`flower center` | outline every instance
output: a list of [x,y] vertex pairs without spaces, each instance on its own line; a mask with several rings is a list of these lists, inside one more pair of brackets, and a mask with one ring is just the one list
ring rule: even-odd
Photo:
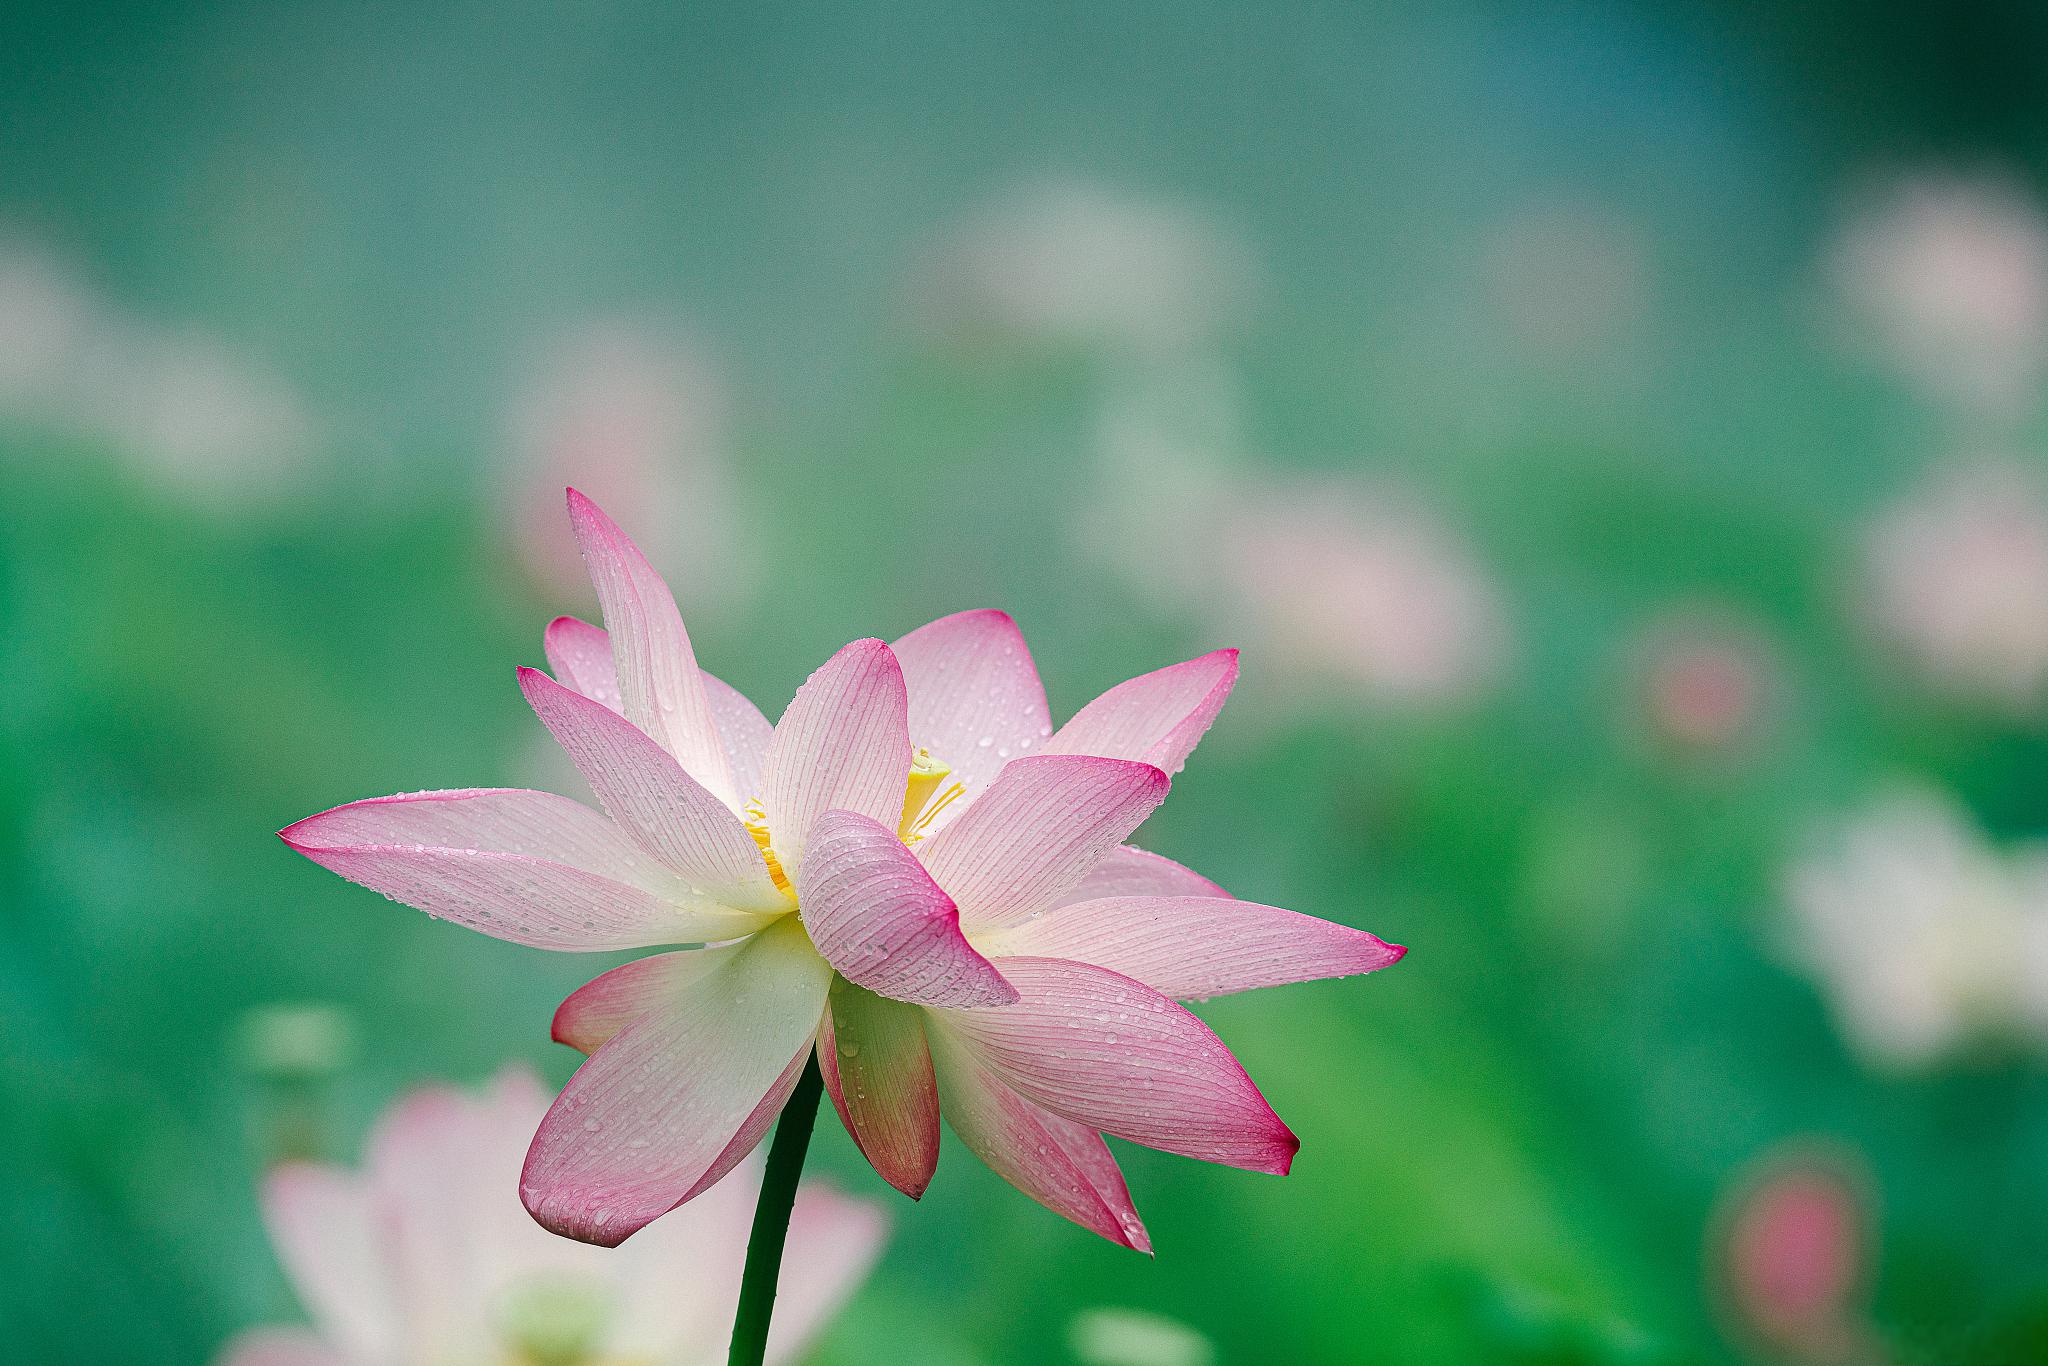
[[[952,770],[934,758],[923,746],[914,751],[906,785],[906,791],[897,834],[907,846],[921,840],[938,814],[966,793],[964,782],[944,783]],[[759,849],[773,883],[794,904],[797,893],[773,845],[765,806],[759,798],[749,800],[742,809],[744,827]]]
[[580,1276],[531,1276],[511,1286],[499,1306],[497,1326],[507,1366],[595,1366],[606,1359],[602,1353],[603,1340],[615,1315],[612,1297],[605,1286]]
[[743,809],[745,827],[759,849],[774,885],[793,902],[797,899],[795,889],[772,846],[765,807],[759,798],[748,801]]
[[898,833],[905,844],[912,844],[921,839],[936,816],[965,792],[965,784],[957,781],[942,787],[952,770],[932,756],[928,750],[920,745],[913,753]]

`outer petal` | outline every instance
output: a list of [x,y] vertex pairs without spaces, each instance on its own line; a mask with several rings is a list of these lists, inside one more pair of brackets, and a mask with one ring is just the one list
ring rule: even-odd
[[1114,896],[1188,896],[1229,897],[1229,893],[1213,881],[1168,858],[1125,844],[1113,850],[1093,866],[1084,878],[1057,903],[1062,905]]
[[371,1191],[355,1174],[323,1163],[290,1163],[271,1171],[263,1187],[263,1210],[272,1243],[301,1300],[328,1340],[352,1356],[378,1361],[400,1352],[403,1329],[398,1287],[391,1280],[387,1253]]
[[[647,850],[700,894],[741,912],[786,913],[788,902],[775,887],[758,849],[737,816],[693,778],[671,756],[631,722],[532,668],[519,670],[521,688],[541,720],[556,737],[613,819]],[[732,933],[743,933],[763,922],[757,917]]]
[[1200,1020],[1164,996],[1119,974],[1085,964],[1038,958],[1005,958],[998,964],[1022,995],[1019,1004],[984,1010],[935,1010],[928,1013],[931,1030],[973,1054],[993,1075],[1031,1100],[1074,1122],[1165,1151],[1252,1170],[1285,1173],[1299,1145],[1226,1047]]
[[765,1095],[757,1102],[724,1148],[683,1197],[684,1201],[692,1200],[714,1186],[750,1155],[766,1135],[792,1094],[813,1051],[816,1028],[801,1039],[796,1051]]
[[1224,649],[1128,680],[1097,697],[1066,723],[1044,747],[1044,753],[1089,754],[1144,761],[1172,775],[1179,772],[1193,748],[1218,714],[1238,675],[1238,651]]
[[811,829],[805,861],[796,881],[801,917],[818,951],[845,978],[893,999],[928,1005],[989,1006],[1015,1001],[1016,993],[961,934],[958,910],[895,833],[871,818],[855,812],[836,810],[822,814]]
[[608,971],[576,990],[558,1006],[551,1025],[551,1038],[589,1055],[643,1016],[680,997],[705,976],[726,966],[744,942],[647,956]]
[[566,798],[531,790],[483,789],[407,794],[352,803],[305,819],[279,832],[285,844],[340,875],[392,898],[501,939],[554,950],[595,951],[731,937],[759,925],[761,917],[736,912],[705,898],[641,850],[601,816]]
[[809,948],[794,920],[785,920],[758,934],[686,992],[625,1028],[579,1069],[540,1125],[521,1177],[521,1196],[537,1221],[554,1232],[601,1245],[612,1246],[701,1189],[706,1177],[737,1160],[731,1150],[758,1120],[761,1103],[784,1083],[794,1057],[810,1045],[823,1005],[831,969]]
[[[624,707],[617,679],[610,636],[603,628],[566,616],[555,619],[547,629],[544,645],[549,664],[558,681],[622,714]],[[767,750],[774,727],[747,697],[715,676],[700,670],[712,719],[730,761],[737,792],[742,796],[758,795],[761,788]]]
[[590,500],[571,488],[567,493],[571,522],[609,626],[625,717],[661,743],[698,782],[729,805],[736,805],[732,775],[714,724],[694,653],[670,589],[624,532]]
[[[999,610],[975,610],[944,617],[907,634],[892,645],[903,670],[908,690],[910,735],[913,743],[924,746],[966,784],[969,801],[986,789],[1005,762],[1045,743],[1051,732],[1045,694],[1031,656],[1013,619]],[[934,830],[956,816],[963,806],[957,802],[934,818]]]
[[919,1010],[876,995],[840,977],[834,978],[818,1043],[818,1057],[825,1086],[847,1130],[879,1174],[893,1186],[914,1199],[920,1198],[932,1178],[939,1153],[939,1104],[933,1066]]
[[1046,1208],[1116,1243],[1150,1254],[1151,1241],[1133,1206],[1122,1175],[1099,1135],[1028,1101],[987,1070],[972,1052],[935,1029],[930,1036],[938,1061],[938,1087],[945,1119],[958,1137],[997,1174]]
[[1068,904],[990,937],[981,946],[993,956],[1013,955],[1072,960],[1109,969],[1173,998],[1199,999],[1275,985],[1371,972],[1395,963],[1406,951],[1366,932],[1275,907],[1212,897],[1162,897],[1130,896]]
[[886,643],[867,638],[844,646],[800,687],[778,723],[769,752],[763,799],[776,853],[792,879],[801,869],[805,841],[816,818],[832,808],[854,811],[881,822],[895,822],[902,812],[910,759],[904,675]]
[[1165,797],[1169,781],[1157,767],[1128,761],[1075,755],[1034,756],[1012,761],[966,813],[918,847],[924,867],[958,904],[963,923],[972,933],[1016,923],[1062,899],[1100,859],[1118,846]]

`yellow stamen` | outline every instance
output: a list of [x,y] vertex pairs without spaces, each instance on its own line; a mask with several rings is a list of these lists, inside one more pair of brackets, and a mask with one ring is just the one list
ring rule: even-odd
[[908,840],[916,828],[918,819],[926,804],[950,772],[949,768],[935,759],[926,748],[919,746],[914,751],[908,775],[906,792],[899,824],[899,837]]
[[797,898],[795,889],[771,846],[771,835],[768,828],[765,808],[759,799],[748,801],[744,808],[745,828],[760,850],[773,884],[793,901]]
[[[926,748],[918,747],[913,754],[898,833],[905,844],[917,842],[940,811],[964,794],[965,785],[957,781],[940,790],[951,769],[934,758]],[[937,801],[931,800],[937,791]]]

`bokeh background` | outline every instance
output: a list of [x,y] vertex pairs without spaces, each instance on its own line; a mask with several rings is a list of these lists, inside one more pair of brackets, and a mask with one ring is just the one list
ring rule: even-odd
[[[571,481],[613,507],[673,578],[703,659],[771,713],[832,648],[970,606],[1007,607],[1030,637],[1058,718],[1122,677],[1228,643],[1247,650],[1237,696],[1140,839],[1248,896],[1369,928],[1413,950],[1395,970],[1201,1006],[1305,1142],[1284,1182],[1121,1147],[1160,1256],[1127,1254],[1045,1215],[951,1142],[921,1206],[893,1198],[828,1120],[814,1165],[897,1215],[885,1262],[816,1349],[820,1364],[1805,1361],[2018,1363],[2048,1351],[2048,523],[2048,11],[2012,4],[1454,3],[1422,7],[511,4],[7,6],[0,15],[0,1354],[22,1362],[204,1362],[234,1330],[299,1314],[257,1217],[258,1173],[291,1153],[353,1159],[378,1111],[419,1081],[479,1082],[513,1058],[565,1079],[574,1057],[546,1039],[553,1004],[605,963],[502,945],[387,903],[294,857],[270,832],[339,801],[414,787],[548,786],[562,775],[512,683],[551,614],[593,611],[558,504]],[[1197,1339],[1118,1332],[1101,1308],[1165,1315]]]

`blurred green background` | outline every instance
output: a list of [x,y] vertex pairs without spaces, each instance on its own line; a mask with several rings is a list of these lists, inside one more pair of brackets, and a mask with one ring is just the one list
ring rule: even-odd
[[[1787,1357],[1717,1308],[1716,1221],[1747,1166],[1785,1143],[1824,1141],[1864,1176],[1867,1360],[1993,1363],[2048,1359],[2048,906],[2028,843],[2048,829],[2047,231],[2036,185],[2048,162],[2048,13],[2032,6],[1464,3],[1435,6],[553,6],[10,5],[0,22],[0,1297],[3,1355],[31,1362],[203,1362],[233,1330],[297,1313],[256,1216],[257,1173],[284,1150],[353,1159],[375,1114],[407,1086],[531,1059],[559,1083],[574,1059],[546,1038],[553,1005],[604,964],[497,943],[385,902],[297,860],[270,832],[319,808],[393,790],[560,782],[511,678],[555,612],[592,613],[556,502],[569,481],[605,500],[672,575],[703,660],[771,714],[838,644],[976,605],[1010,609],[1029,637],[1058,719],[1121,678],[1227,643],[1248,651],[1235,699],[1138,842],[1201,868],[1237,894],[1366,927],[1413,950],[1394,971],[1202,1006],[1305,1144],[1284,1182],[1119,1147],[1160,1256],[1134,1257],[1047,1216],[951,1143],[922,1205],[896,1200],[828,1121],[813,1162],[897,1215],[890,1253],[815,1358],[910,1365],[1070,1361],[1076,1313],[1128,1305],[1193,1326],[1226,1362],[1706,1362]],[[1927,797],[1938,851],[1842,836],[1902,789]],[[294,1064],[270,1007],[331,1007],[348,1036]]]

